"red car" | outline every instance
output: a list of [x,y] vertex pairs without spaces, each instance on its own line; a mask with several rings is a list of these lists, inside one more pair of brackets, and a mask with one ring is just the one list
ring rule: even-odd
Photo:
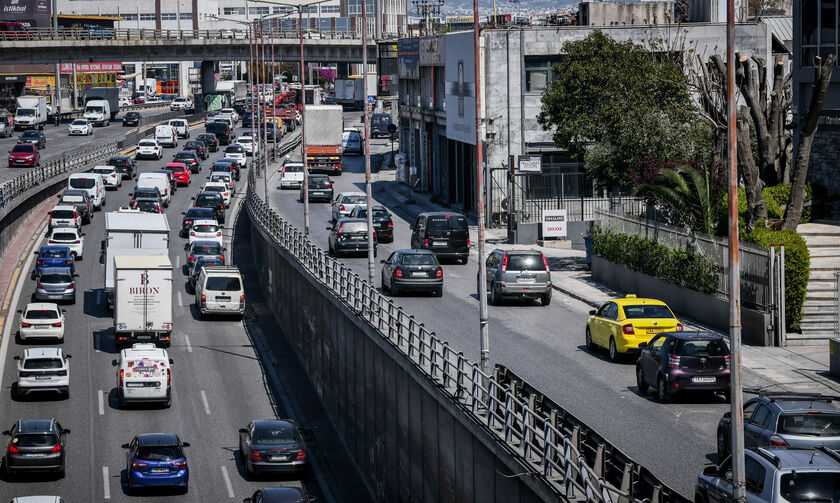
[[9,152],[9,159],[8,163],[9,167],[24,166],[32,167],[40,165],[40,153],[34,144],[16,144]]
[[191,179],[191,174],[189,169],[187,169],[185,163],[174,162],[170,162],[163,168],[172,172],[177,183],[182,186],[189,186]]

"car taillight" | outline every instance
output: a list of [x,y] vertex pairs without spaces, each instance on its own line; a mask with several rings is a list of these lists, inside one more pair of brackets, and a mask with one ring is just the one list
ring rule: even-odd
[[332,183],[328,183],[327,186],[327,188],[332,188]]
[[673,355],[669,355],[668,361],[669,363],[670,368],[678,368],[680,364],[681,357],[679,356]]
[[157,151],[158,149],[158,147],[154,147],[153,150]]
[[53,327],[60,327],[62,326],[62,322],[57,322],[52,324]]
[[339,210],[341,211],[345,211],[345,207],[342,203],[342,205],[340,205]]
[[37,260],[36,263],[38,265],[44,265],[44,261],[42,260]]
[[75,289],[75,285],[71,285],[73,284],[67,286],[66,290],[73,290]]
[[675,331],[682,332],[684,328],[682,324],[681,323],[677,323]]
[[467,238],[467,245],[470,246],[470,238]]
[[187,465],[186,461],[184,460],[178,460],[180,461],[175,461],[171,462],[171,466],[175,467],[179,469],[184,469]]
[[64,264],[67,265],[71,265],[72,263],[72,261],[70,260],[64,261]]
[[87,210],[89,210],[89,205],[86,205],[85,208]]
[[726,369],[730,369],[731,367],[731,357],[730,355],[726,355],[725,358],[725,367]]
[[436,279],[442,279],[443,277],[443,271],[441,267],[438,267],[437,271],[436,272]]
[[202,294],[201,297],[201,303],[203,307],[206,303],[206,295]]
[[81,241],[79,240],[75,240],[74,243],[77,244],[81,243]]
[[429,241],[427,237],[425,240],[424,238],[424,242],[423,246],[424,248],[428,248],[429,244]]
[[167,386],[171,386],[171,370],[169,369],[167,369]]
[[264,461],[260,452],[256,450],[253,450],[251,454],[251,460],[254,461]]
[[62,450],[62,448],[60,444],[56,444],[50,451],[52,453],[61,452]]
[[18,448],[17,448],[13,445],[9,445],[7,449],[7,453],[10,454],[19,454],[20,452]]
[[246,296],[242,295],[240,297],[240,308],[244,308],[245,301],[245,297]]
[[119,378],[119,386],[122,388],[124,384],[124,375],[125,371],[121,369],[120,371]]
[[67,375],[67,371],[65,370],[61,370],[56,372],[56,375],[61,376],[65,376]]
[[32,326],[32,324],[24,322],[22,322],[21,325],[24,328],[28,328]]
[[221,259],[224,263],[225,258],[224,255],[221,255]]
[[225,208],[224,204],[222,204],[221,207],[222,210],[226,209]]
[[148,466],[150,464],[136,461],[133,462],[132,463],[132,470],[139,470]]
[[772,435],[769,439],[770,445],[773,447],[788,447],[789,445],[783,438],[777,435]]
[[191,262],[195,260],[193,255],[191,253],[189,256],[189,261]]
[[297,461],[302,461],[306,459],[306,455],[304,450],[302,449],[300,449],[295,459]]
[[403,270],[402,272],[401,268],[397,268],[394,272],[394,277],[402,279],[403,277]]
[[393,227],[393,222],[391,221],[389,221],[387,225],[389,228]]
[[168,188],[165,188],[164,191],[164,195],[167,195],[168,193]]
[[217,237],[221,237],[222,236],[221,232],[217,232]]
[[549,266],[547,260],[547,258],[543,255],[542,254],[542,258],[545,268],[545,270],[546,272],[550,272]]
[[502,261],[501,268],[501,272],[505,274],[506,270],[508,262],[508,256],[509,255],[505,254]]
[[634,335],[635,333],[634,328],[632,324],[627,324],[622,326],[622,330],[623,334],[630,335]]
[[195,232],[191,231],[190,234],[190,236],[194,237],[195,236]]

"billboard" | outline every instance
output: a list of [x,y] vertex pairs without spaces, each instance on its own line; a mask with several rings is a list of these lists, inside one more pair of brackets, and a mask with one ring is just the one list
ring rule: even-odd
[[61,73],[72,73],[74,65],[76,72],[90,73],[97,72],[110,72],[123,73],[123,66],[121,62],[104,62],[102,63],[60,63],[60,69]]
[[472,145],[476,145],[475,82],[475,62],[473,32],[468,32],[445,34],[445,70],[446,92],[445,98],[446,110],[446,134],[447,138]]
[[438,35],[436,36],[422,37],[419,41],[419,62],[420,66],[444,66],[444,54],[445,40],[443,35]]
[[408,78],[415,79],[419,78],[419,43],[418,38],[405,38],[398,41],[399,76],[402,78]]
[[50,22],[51,4],[50,0],[0,0],[0,19],[6,21],[17,22],[28,28],[50,28]]

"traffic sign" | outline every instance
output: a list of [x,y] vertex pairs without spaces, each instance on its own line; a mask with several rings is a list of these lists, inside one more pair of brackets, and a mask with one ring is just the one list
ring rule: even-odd
[[375,103],[375,96],[369,95],[368,98],[368,103]]
[[547,209],[542,211],[542,230],[543,238],[563,238],[567,237],[567,229],[566,225],[567,211],[566,209]]

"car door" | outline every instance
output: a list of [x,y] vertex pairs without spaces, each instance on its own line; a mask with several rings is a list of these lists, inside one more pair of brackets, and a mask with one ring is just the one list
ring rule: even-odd
[[708,503],[730,503],[732,492],[732,478],[731,455],[718,466],[718,476],[711,478],[707,487]]
[[610,302],[608,304],[603,317],[601,320],[601,326],[599,332],[600,340],[599,344],[605,348],[609,347],[609,341],[611,337],[615,335],[614,333],[617,326],[618,307],[616,303]]
[[394,270],[394,265],[398,259],[399,256],[397,252],[393,252],[388,258],[383,265],[382,272],[383,284],[390,281]]
[[602,337],[601,332],[604,328],[603,319],[606,315],[607,309],[610,303],[608,302],[604,304],[595,312],[594,317],[590,325],[591,336],[593,343],[600,345],[600,342]]
[[417,219],[412,229],[411,242],[411,248],[417,249],[421,248],[420,244],[421,242],[422,230],[424,226],[425,217],[421,215],[417,217]]
[[772,411],[765,403],[759,403],[754,412],[749,420],[745,419],[745,431],[744,438],[745,448],[753,448],[761,445],[760,441],[766,425],[772,418]]
[[639,359],[639,365],[642,369],[644,381],[647,383],[656,383],[656,360],[654,356],[656,354],[661,350],[662,346],[666,339],[666,337],[662,335],[656,335],[650,342],[641,352]]
[[767,470],[763,464],[753,457],[745,455],[745,475],[747,503],[761,503],[770,501],[771,497],[772,479],[768,485],[767,476]]

